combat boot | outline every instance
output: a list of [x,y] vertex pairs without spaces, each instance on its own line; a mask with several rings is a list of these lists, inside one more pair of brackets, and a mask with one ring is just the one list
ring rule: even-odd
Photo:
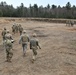
[[35,60],[35,56],[33,56],[32,61],[33,64]]

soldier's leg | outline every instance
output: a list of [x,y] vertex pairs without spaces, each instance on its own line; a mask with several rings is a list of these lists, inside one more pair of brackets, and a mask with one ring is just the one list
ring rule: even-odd
[[12,51],[9,55],[9,60],[11,63],[11,60],[13,55]]
[[15,30],[13,32],[15,35]]
[[6,50],[6,60],[8,63],[9,59],[9,53],[7,48]]
[[5,40],[3,40],[3,44],[4,50],[6,49],[5,46]]
[[9,52],[9,61],[10,63],[13,55],[12,48]]
[[37,51],[36,49],[32,49],[33,53],[32,62],[33,64],[36,59]]
[[3,36],[3,40],[4,42],[4,38]]
[[23,56],[25,56],[27,47],[27,44],[23,44],[22,47],[23,45]]
[[21,32],[19,30],[19,32],[21,36]]
[[20,35],[22,35],[22,31],[20,31]]
[[37,56],[35,55],[37,55],[37,50],[35,49],[33,49],[33,55]]
[[13,34],[15,34],[15,30],[14,29],[12,30]]

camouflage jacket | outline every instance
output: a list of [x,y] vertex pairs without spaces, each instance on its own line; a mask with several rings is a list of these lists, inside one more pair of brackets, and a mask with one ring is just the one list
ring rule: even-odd
[[39,43],[38,39],[34,38],[30,40],[30,49],[38,49]]
[[20,37],[19,44],[22,43],[23,44],[27,44],[25,43],[29,42],[30,39],[28,35],[26,34],[22,34]]

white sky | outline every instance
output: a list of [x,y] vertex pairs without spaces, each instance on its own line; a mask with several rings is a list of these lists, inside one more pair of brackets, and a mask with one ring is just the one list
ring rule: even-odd
[[76,0],[0,0],[0,2],[3,1],[5,1],[7,4],[11,5],[11,4],[15,7],[20,6],[21,2],[22,4],[23,2],[24,6],[29,7],[29,4],[34,5],[32,4],[37,4],[38,6],[43,5],[44,7],[48,5],[46,4],[50,4],[50,6],[53,4],[57,5],[58,7],[58,5],[63,6],[65,6],[68,1],[69,3],[70,1],[71,5],[75,5],[76,4]]

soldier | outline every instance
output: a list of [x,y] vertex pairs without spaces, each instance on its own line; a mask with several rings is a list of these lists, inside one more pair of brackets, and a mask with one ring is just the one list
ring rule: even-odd
[[33,35],[33,39],[30,40],[30,49],[32,49],[33,55],[33,56],[32,60],[33,64],[36,58],[37,52],[38,47],[40,49],[42,48],[39,46],[39,42],[38,39],[34,38],[38,36],[34,33]]
[[12,41],[12,36],[9,32],[8,30],[5,36],[5,42],[4,40],[6,52],[6,57],[7,61],[6,59],[7,62],[11,62],[12,56],[13,56],[12,47],[12,43],[15,41]]
[[68,26],[68,20],[66,20],[66,26]]
[[67,20],[66,22],[66,26],[70,26],[70,20]]
[[29,41],[29,36],[27,35],[25,30],[23,30],[23,32],[21,36],[20,37],[19,44],[22,44],[23,52],[23,56],[25,56],[27,47],[27,45]]
[[71,19],[70,23],[73,28],[74,23],[73,19],[72,21]]
[[3,42],[5,40],[6,30],[6,28],[4,28],[4,30],[2,32]]
[[16,31],[17,34],[18,32],[18,23],[15,27]]
[[12,27],[12,32],[15,34],[16,31],[15,26],[14,24]]
[[12,36],[9,31],[8,29],[7,32],[5,36],[5,39],[10,38],[8,39],[13,40]]
[[19,27],[19,32],[21,36],[23,29],[21,25]]

